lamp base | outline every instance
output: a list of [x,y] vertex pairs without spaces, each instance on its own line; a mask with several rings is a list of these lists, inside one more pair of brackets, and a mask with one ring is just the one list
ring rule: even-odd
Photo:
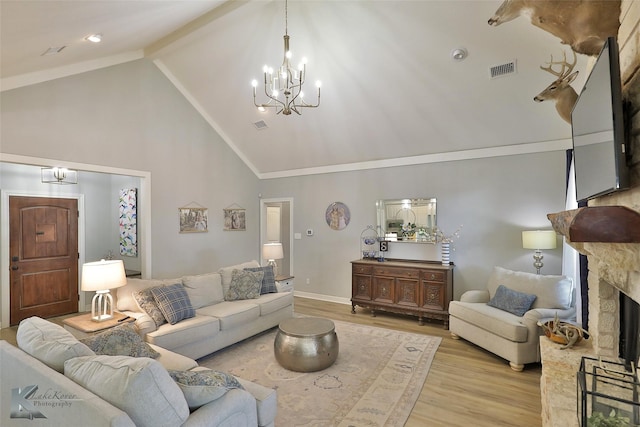
[[273,270],[274,277],[278,276],[277,275],[277,264],[275,260],[273,259],[269,259],[267,265],[268,265],[272,266]]
[[92,300],[91,306],[92,306],[91,316],[91,320],[98,322],[109,320],[113,318],[113,299],[108,289],[102,291],[97,291]]
[[536,269],[537,274],[540,274],[541,269],[543,266],[543,261],[542,263],[543,256],[541,250],[537,250],[534,252],[533,259],[534,257],[534,262],[533,264]]

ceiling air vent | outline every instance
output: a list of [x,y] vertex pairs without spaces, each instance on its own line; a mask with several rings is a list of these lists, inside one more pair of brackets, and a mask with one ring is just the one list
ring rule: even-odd
[[256,129],[259,130],[267,129],[268,128],[267,123],[262,120],[258,121],[253,123]]
[[516,73],[516,61],[514,60],[509,62],[502,64],[491,66],[489,70],[491,80],[492,79]]

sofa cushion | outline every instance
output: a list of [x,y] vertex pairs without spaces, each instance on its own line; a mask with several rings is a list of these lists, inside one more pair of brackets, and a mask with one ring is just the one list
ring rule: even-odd
[[152,349],[159,353],[159,356],[155,359],[166,369],[185,371],[198,367],[198,364],[195,360],[183,355],[171,351],[153,344],[148,344]]
[[260,294],[262,295],[270,293],[277,293],[278,291],[276,286],[274,273],[272,265],[267,266],[254,268],[246,268],[243,270],[255,272],[262,271],[264,274],[261,285]]
[[232,273],[232,280],[225,296],[225,301],[231,301],[251,299],[259,298],[263,275],[265,274],[261,271],[254,272],[246,270],[234,270]]
[[152,290],[154,288],[148,288],[137,292],[133,292],[133,297],[139,307],[139,310],[147,314],[154,322],[156,328],[163,324],[167,321],[159,307],[153,295]]
[[133,293],[138,292],[154,287],[163,286],[162,280],[144,279],[128,278],[125,286],[120,287],[116,289],[117,299],[116,306],[119,311],[125,311],[140,312],[142,311],[134,298]]
[[181,389],[191,411],[195,410],[201,406],[219,398],[232,389],[243,389],[243,387],[234,376],[224,372],[208,369],[209,370],[189,371],[168,370],[168,373]]
[[140,427],[177,426],[185,422],[189,415],[189,409],[182,392],[159,362],[148,358],[134,358],[123,356],[86,356],[67,360],[64,367],[64,374],[74,381],[128,414],[135,424]]
[[[214,317],[197,315],[194,317],[183,320],[175,325],[165,324],[161,326],[155,331],[148,333],[145,338],[147,342],[171,350],[201,340],[215,340],[217,334],[220,329],[220,320]],[[209,307],[214,307],[220,304],[218,304]]]
[[220,330],[224,331],[239,327],[243,327],[247,324],[256,320],[260,315],[260,308],[255,300],[241,300],[237,301],[227,301],[214,305],[202,308],[198,310],[198,314],[215,317],[220,321]]
[[233,270],[241,270],[245,268],[256,268],[261,266],[257,261],[253,260],[251,261],[231,266],[220,268],[218,272],[221,274],[222,283],[223,289],[223,293],[225,296],[231,282],[232,274]]
[[132,325],[128,324],[123,324],[107,330],[93,336],[79,340],[88,346],[96,355],[113,355],[137,357],[147,357],[155,359],[159,356],[159,353],[151,348],[138,334]]
[[220,273],[210,273],[206,274],[187,276],[183,276],[182,281],[194,309],[224,301],[224,296],[222,286],[222,279]]
[[457,301],[452,301],[449,306],[449,315],[457,318],[474,325],[491,333],[513,342],[527,342],[528,336],[528,327],[522,323],[523,318],[514,315],[508,312],[492,307],[485,303],[468,303]]
[[283,292],[281,293],[274,293],[262,295],[255,302],[259,305],[260,309],[260,315],[264,316],[277,311],[281,309],[293,305],[293,293],[289,292]]
[[59,372],[63,372],[65,361],[74,357],[95,355],[95,353],[86,345],[77,340],[72,334],[61,326],[38,317],[31,317],[21,321],[18,328],[16,336],[18,347],[51,368]]
[[493,297],[499,285],[503,285],[508,288],[517,291],[536,295],[536,299],[533,304],[532,308],[546,308],[567,309],[573,306],[574,301],[573,298],[574,289],[572,280],[566,276],[556,275],[541,275],[510,270],[495,266],[486,285],[491,297]]
[[258,419],[258,426],[264,426],[269,425],[276,418],[277,412],[277,394],[275,390],[241,378],[237,378],[240,383],[256,400]]
[[169,323],[173,325],[182,320],[190,318],[195,316],[195,311],[191,303],[183,285],[180,283],[162,287],[152,288],[151,292],[160,310]]

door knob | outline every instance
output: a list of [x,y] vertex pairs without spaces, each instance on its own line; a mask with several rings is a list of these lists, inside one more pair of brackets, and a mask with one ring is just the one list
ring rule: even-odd
[[18,270],[19,267],[16,265],[12,265],[11,268],[13,270]]

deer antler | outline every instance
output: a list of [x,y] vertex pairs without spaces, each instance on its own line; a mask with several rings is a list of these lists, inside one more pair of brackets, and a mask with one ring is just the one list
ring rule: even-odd
[[[541,69],[546,71],[556,76],[561,80],[568,76],[572,71],[576,64],[577,60],[576,54],[572,50],[574,58],[573,63],[569,64],[566,60],[566,52],[563,51],[563,61],[553,61],[553,57],[551,54],[551,61],[547,63],[550,66],[546,67],[540,66]],[[558,65],[556,64],[561,64],[563,69],[559,72],[557,72],[552,69],[553,65]],[[566,69],[568,66],[568,70]]]

